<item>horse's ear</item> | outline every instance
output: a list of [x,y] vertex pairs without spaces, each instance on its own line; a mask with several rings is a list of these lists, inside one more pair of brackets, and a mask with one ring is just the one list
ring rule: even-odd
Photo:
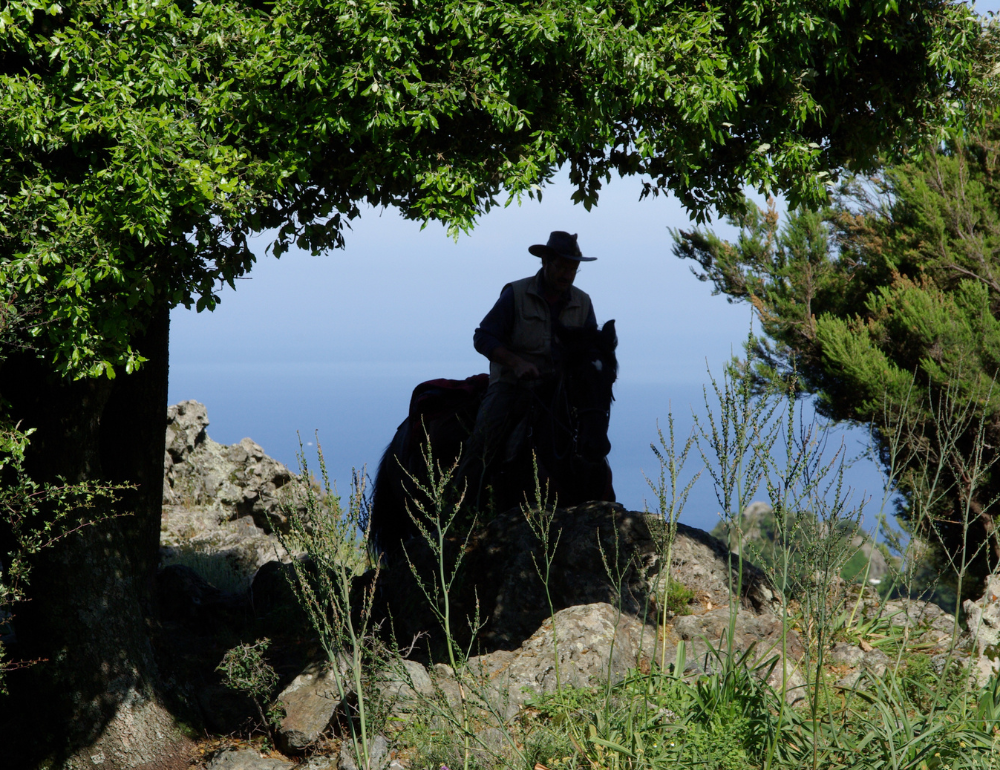
[[611,351],[616,349],[618,340],[615,327],[615,320],[613,319],[606,322],[601,329],[601,334],[606,344]]

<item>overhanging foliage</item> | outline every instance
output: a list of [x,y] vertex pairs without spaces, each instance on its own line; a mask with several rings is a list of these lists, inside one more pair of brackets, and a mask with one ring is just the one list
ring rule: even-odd
[[535,194],[566,163],[579,201],[592,206],[610,173],[647,175],[646,194],[671,189],[695,213],[733,206],[744,185],[785,191],[793,200],[817,201],[829,176],[845,166],[870,169],[880,153],[896,154],[959,116],[959,97],[979,76],[980,23],[968,7],[941,1],[829,2],[614,2],[563,0],[524,3],[457,0],[278,0],[274,2],[176,2],[169,0],[11,0],[0,9],[0,304],[41,297],[33,337],[65,374],[95,375],[142,362],[130,343],[154,306],[182,304],[214,308],[218,281],[231,283],[253,266],[247,236],[274,229],[277,255],[293,244],[315,252],[343,244],[343,229],[363,203],[400,208],[406,216],[465,229],[504,197]]

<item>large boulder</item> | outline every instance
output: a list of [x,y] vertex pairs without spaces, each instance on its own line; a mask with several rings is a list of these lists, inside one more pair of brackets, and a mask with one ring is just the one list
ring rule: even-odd
[[[522,510],[504,513],[465,542],[451,542],[444,557],[451,565],[461,552],[462,566],[450,598],[454,633],[480,655],[472,660],[486,672],[502,671],[516,707],[524,700],[515,694],[525,687],[544,693],[553,683],[553,628],[567,676],[566,681],[582,685],[599,676],[619,678],[628,667],[672,664],[683,642],[691,673],[712,670],[712,649],[727,649],[731,612],[735,614],[735,648],[741,652],[753,648],[755,662],[776,660],[768,681],[778,689],[784,684],[791,702],[801,697],[802,676],[796,667],[804,648],[793,630],[782,639],[781,596],[762,571],[744,559],[742,566],[720,541],[700,530],[678,524],[670,548],[669,583],[684,585],[691,602],[673,612],[660,612],[667,590],[667,530],[659,517],[629,511],[614,503],[594,503],[555,511],[549,523],[549,580],[547,588],[539,574],[546,569],[544,547]],[[403,646],[422,638],[417,654],[442,652],[440,623],[428,609],[418,582],[433,585],[436,557],[426,546],[410,540],[406,553],[421,579],[412,578],[409,564],[393,564],[381,574],[378,595],[386,602],[382,610]],[[467,635],[468,620],[478,618],[482,627],[474,640]],[[729,601],[736,586],[741,586],[738,601]]]
[[[475,642],[483,653],[498,649],[515,650],[553,614],[565,608],[598,603],[607,604],[643,622],[654,623],[665,586],[663,530],[660,519],[626,509],[616,503],[592,503],[555,511],[550,522],[548,586],[539,575],[546,567],[543,545],[522,510],[505,512],[465,542],[451,541],[446,548],[445,560],[452,565],[461,551],[461,573],[451,597],[454,618],[478,616],[483,627]],[[744,560],[742,581],[736,575],[739,566],[720,542],[700,530],[678,524],[671,550],[670,579],[686,586],[694,594],[690,612],[729,605],[730,585],[741,585],[740,607],[751,614],[774,614],[780,607],[779,596],[763,572]],[[411,566],[401,559],[380,575],[379,595],[385,603],[384,612],[393,619],[399,640],[405,644],[415,637],[440,633],[435,615],[419,608],[427,606],[420,586],[410,573]],[[406,546],[409,560],[427,586],[436,574],[437,558],[424,543],[412,540]],[[460,634],[465,621],[453,624]]]
[[[740,591],[739,607],[754,614],[774,614],[781,610],[780,594],[765,573],[745,557],[741,563],[737,555],[731,554],[721,541],[700,529],[677,523],[674,538],[669,550],[671,562],[669,572],[670,579],[681,584],[694,593],[693,604],[706,610],[729,605],[732,590],[738,586]],[[649,515],[642,517],[654,541],[649,570],[648,586],[657,593],[662,602],[662,593],[668,586],[661,561],[666,555],[668,530],[661,517]]]
[[509,718],[532,696],[556,691],[557,683],[562,687],[592,687],[608,681],[618,683],[633,669],[648,669],[656,647],[656,635],[653,629],[604,602],[565,608],[547,620],[515,651],[500,650],[469,659],[469,673],[484,683],[488,682],[494,708]]

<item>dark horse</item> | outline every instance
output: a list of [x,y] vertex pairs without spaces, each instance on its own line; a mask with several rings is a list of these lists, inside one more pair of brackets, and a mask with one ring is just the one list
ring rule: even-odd
[[[561,363],[557,374],[523,385],[524,418],[514,429],[503,456],[487,466],[482,485],[493,510],[500,512],[534,498],[536,460],[539,480],[556,496],[561,507],[595,500],[615,501],[610,467],[606,458],[610,450],[608,431],[613,384],[617,377],[615,321],[608,321],[602,329],[567,328],[556,324],[554,349]],[[371,536],[376,549],[385,553],[417,533],[405,506],[416,494],[411,476],[426,481],[427,471],[422,450],[429,438],[434,462],[446,468],[460,457],[464,442],[474,426],[478,409],[489,380],[485,373],[461,381],[441,379],[423,383],[414,390],[407,419],[402,422],[382,458],[375,478],[371,507]],[[467,501],[478,496],[478,479],[468,479]]]

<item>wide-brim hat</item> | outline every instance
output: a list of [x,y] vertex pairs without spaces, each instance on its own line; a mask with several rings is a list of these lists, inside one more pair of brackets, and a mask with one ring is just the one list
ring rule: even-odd
[[597,257],[587,257],[582,255],[577,240],[577,234],[571,234],[561,231],[552,231],[546,244],[536,244],[529,247],[529,253],[539,257],[562,257],[577,261],[595,261]]

